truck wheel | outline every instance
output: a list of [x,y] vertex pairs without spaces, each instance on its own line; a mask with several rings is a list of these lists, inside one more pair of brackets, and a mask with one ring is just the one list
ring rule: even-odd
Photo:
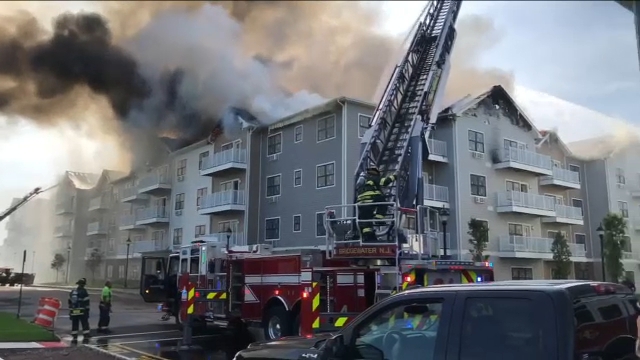
[[263,323],[264,335],[267,340],[272,340],[291,335],[291,325],[290,316],[287,310],[281,306],[277,306],[269,309],[266,314]]
[[293,327],[292,329],[294,333],[293,335],[296,336],[300,336],[302,335],[301,331],[300,314],[297,314],[293,323]]

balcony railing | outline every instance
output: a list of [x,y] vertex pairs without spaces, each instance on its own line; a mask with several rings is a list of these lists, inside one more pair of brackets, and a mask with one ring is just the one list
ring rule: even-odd
[[582,208],[563,205],[556,205],[555,208],[556,213],[556,217],[563,218],[581,220],[583,219],[583,215]]
[[220,233],[209,234],[196,237],[207,240],[220,242],[222,244],[226,244],[227,238],[229,237],[229,245],[232,246],[242,246],[247,245],[246,237],[244,233],[233,233],[229,236],[229,234],[224,232]]
[[160,170],[152,172],[141,178],[138,186],[138,190],[140,191],[146,188],[157,187],[167,187],[171,185],[171,179],[168,170]]
[[[551,247],[554,239],[547,238],[513,235],[508,236],[501,236],[499,244],[500,251],[507,252],[524,252],[533,253],[552,254]],[[584,244],[569,243],[569,248],[573,257],[582,257],[586,256],[586,248]]]
[[203,161],[202,168],[199,170],[206,170],[220,166],[232,163],[246,164],[247,160],[247,151],[244,149],[237,149],[233,148],[235,149],[230,149],[214,154]]
[[427,143],[430,151],[430,154],[436,155],[444,157],[447,157],[447,146],[446,142],[438,140],[432,139],[427,139]]
[[103,222],[99,221],[97,222],[93,222],[88,224],[87,229],[87,234],[94,234],[103,233],[107,231],[107,227],[106,226]]
[[535,152],[522,149],[515,148],[502,149],[503,156],[501,160],[502,162],[506,162],[510,161],[516,163],[543,169],[550,170],[553,168],[553,165],[551,157],[546,155],[540,154]]
[[245,192],[242,190],[229,190],[225,191],[217,192],[207,195],[201,201],[200,209],[214,208],[214,207],[234,205],[245,205]]
[[[163,246],[162,241],[158,240],[157,241],[153,240],[146,240],[142,241],[136,241],[131,243],[129,249],[129,255],[133,255],[135,253],[154,251],[163,250]],[[117,255],[127,255],[127,244],[121,244],[117,246]]]
[[166,207],[148,207],[146,208],[138,209],[136,213],[136,221],[143,221],[157,218],[160,219],[169,219],[169,212]]
[[424,184],[424,196],[426,200],[436,201],[441,202],[449,202],[449,196],[448,187],[435,185],[431,184]]
[[59,225],[54,228],[54,235],[58,237],[62,237],[71,236],[72,234],[72,227],[69,225]]
[[108,201],[106,197],[104,196],[99,196],[101,197],[94,198],[90,200],[89,205],[89,211],[100,209],[105,209],[109,207]]
[[120,220],[119,227],[135,226],[136,218],[135,214],[124,214],[126,215],[121,215]]
[[545,196],[532,193],[519,192],[515,191],[499,192],[498,197],[497,206],[514,206],[539,210],[550,211],[555,211],[555,199]]
[[557,180],[575,184],[580,184],[580,173],[566,169],[559,168],[557,167],[553,167],[552,172],[553,172],[551,176],[543,176],[540,180]]
[[55,207],[56,214],[72,213],[74,207],[72,202],[70,201],[65,201],[56,204]]
[[124,199],[134,197],[138,194],[138,189],[135,187],[130,187],[128,188],[124,188],[121,192],[121,199]]

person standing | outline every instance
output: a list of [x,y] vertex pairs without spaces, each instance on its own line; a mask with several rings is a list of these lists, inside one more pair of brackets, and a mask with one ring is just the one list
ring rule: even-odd
[[111,281],[107,280],[102,290],[99,307],[99,312],[98,333],[112,333],[109,329],[110,318],[110,314],[112,310],[112,285]]
[[83,278],[76,282],[77,288],[72,290],[69,295],[68,304],[72,326],[71,332],[73,345],[77,344],[78,333],[80,325],[82,325],[83,333],[83,343],[85,344],[89,342],[90,334],[90,327],[88,322],[90,306],[90,297],[85,287],[87,279]]

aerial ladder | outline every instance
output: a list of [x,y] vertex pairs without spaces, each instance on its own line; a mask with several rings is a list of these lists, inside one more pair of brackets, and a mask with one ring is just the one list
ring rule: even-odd
[[42,193],[52,189],[58,185],[55,185],[50,187],[43,190],[41,187],[37,187],[23,197],[16,203],[11,206],[2,213],[0,215],[0,223],[7,218],[13,213],[25,204],[38,195]]

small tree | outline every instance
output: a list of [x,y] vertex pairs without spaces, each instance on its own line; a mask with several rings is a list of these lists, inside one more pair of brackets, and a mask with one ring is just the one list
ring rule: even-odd
[[486,257],[484,254],[488,245],[489,239],[488,232],[489,234],[489,229],[486,222],[478,219],[472,218],[468,223],[468,235],[470,235],[469,244],[472,246],[469,250],[471,254],[473,261],[479,262],[488,261],[489,257],[488,254]]
[[103,255],[100,250],[101,249],[95,248],[91,251],[90,255],[86,261],[86,265],[87,267],[90,271],[92,275],[92,282],[95,282],[95,273],[96,271],[102,263],[103,261]]
[[568,279],[571,273],[571,269],[572,263],[570,258],[572,255],[566,238],[561,232],[557,232],[552,243],[551,249],[553,256],[553,260],[554,262],[552,276],[555,279]]
[[56,284],[58,281],[59,273],[60,271],[63,267],[66,262],[66,258],[61,254],[60,253],[56,253],[51,263],[51,269],[55,270],[56,272]]
[[604,229],[604,259],[605,263],[603,265],[605,268],[607,277],[612,281],[617,282],[623,277],[624,271],[624,267],[622,261],[622,254],[626,239],[626,232],[627,224],[625,219],[620,214],[614,213],[609,213],[602,219],[602,225]]

